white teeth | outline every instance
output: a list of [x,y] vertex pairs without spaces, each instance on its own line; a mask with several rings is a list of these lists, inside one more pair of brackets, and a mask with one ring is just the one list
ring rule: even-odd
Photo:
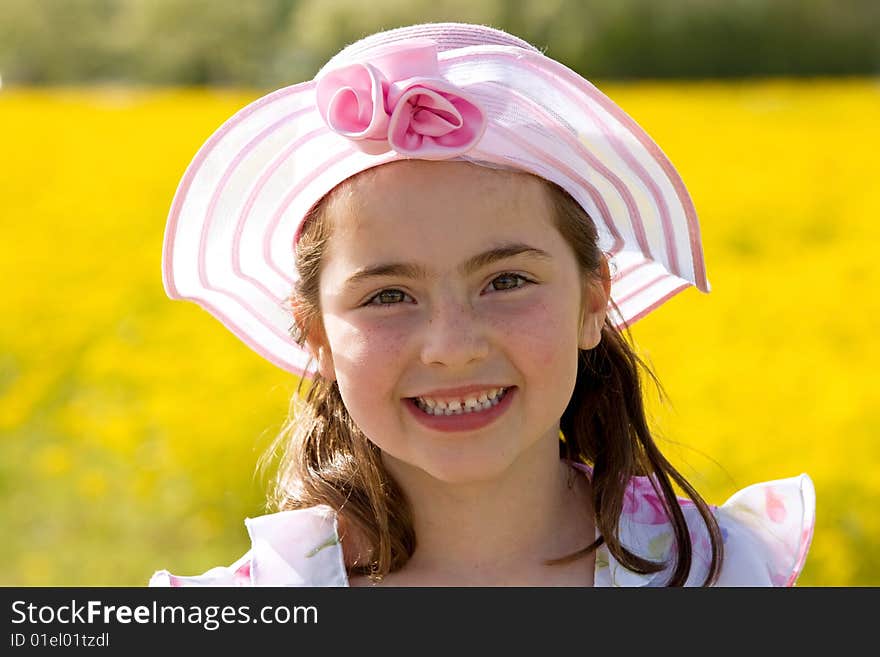
[[498,404],[507,388],[494,388],[476,397],[468,398],[464,400],[452,400],[446,402],[428,398],[416,397],[415,401],[418,407],[428,414],[445,416],[482,411]]

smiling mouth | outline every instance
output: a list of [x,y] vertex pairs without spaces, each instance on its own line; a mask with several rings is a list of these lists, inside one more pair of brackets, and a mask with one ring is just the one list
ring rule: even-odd
[[456,400],[449,402],[440,402],[430,399],[423,399],[419,397],[411,398],[415,406],[427,415],[438,416],[446,416],[472,414],[478,414],[498,405],[512,387],[494,389],[478,398],[471,398],[464,400]]

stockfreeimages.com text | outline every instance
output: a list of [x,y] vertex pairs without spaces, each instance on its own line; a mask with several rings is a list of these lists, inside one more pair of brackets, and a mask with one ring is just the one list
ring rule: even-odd
[[99,600],[90,600],[83,603],[73,600],[68,604],[56,605],[37,605],[19,600],[12,603],[12,624],[76,624],[113,623],[128,624],[132,622],[142,624],[198,624],[211,631],[218,629],[223,624],[261,623],[268,624],[318,624],[318,609],[314,606],[263,606],[253,614],[250,606],[212,605],[201,607],[197,605],[161,605],[154,600],[151,605],[106,605]]

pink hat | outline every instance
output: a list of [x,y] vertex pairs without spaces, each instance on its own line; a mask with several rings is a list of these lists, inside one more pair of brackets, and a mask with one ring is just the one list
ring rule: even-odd
[[193,300],[216,317],[253,349],[283,369],[305,375],[309,356],[290,336],[292,317],[285,304],[295,282],[294,250],[302,220],[310,208],[340,182],[365,169],[400,159],[455,159],[529,172],[561,185],[596,222],[602,249],[611,256],[613,298],[621,312],[610,317],[618,326],[634,322],[689,285],[709,292],[695,210],[682,179],[654,141],[619,107],[579,75],[509,33],[477,25],[442,23],[410,26],[371,35],[343,49],[324,66],[314,80],[279,89],[249,104],[224,123],[199,150],[179,185],[168,217],[163,250],[163,282],[169,298]]

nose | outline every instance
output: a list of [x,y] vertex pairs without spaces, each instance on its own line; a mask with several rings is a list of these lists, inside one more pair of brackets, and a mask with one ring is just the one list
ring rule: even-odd
[[421,360],[428,365],[438,364],[453,368],[465,366],[486,358],[489,353],[489,342],[485,322],[468,301],[456,300],[445,300],[434,305],[428,319],[421,348]]

